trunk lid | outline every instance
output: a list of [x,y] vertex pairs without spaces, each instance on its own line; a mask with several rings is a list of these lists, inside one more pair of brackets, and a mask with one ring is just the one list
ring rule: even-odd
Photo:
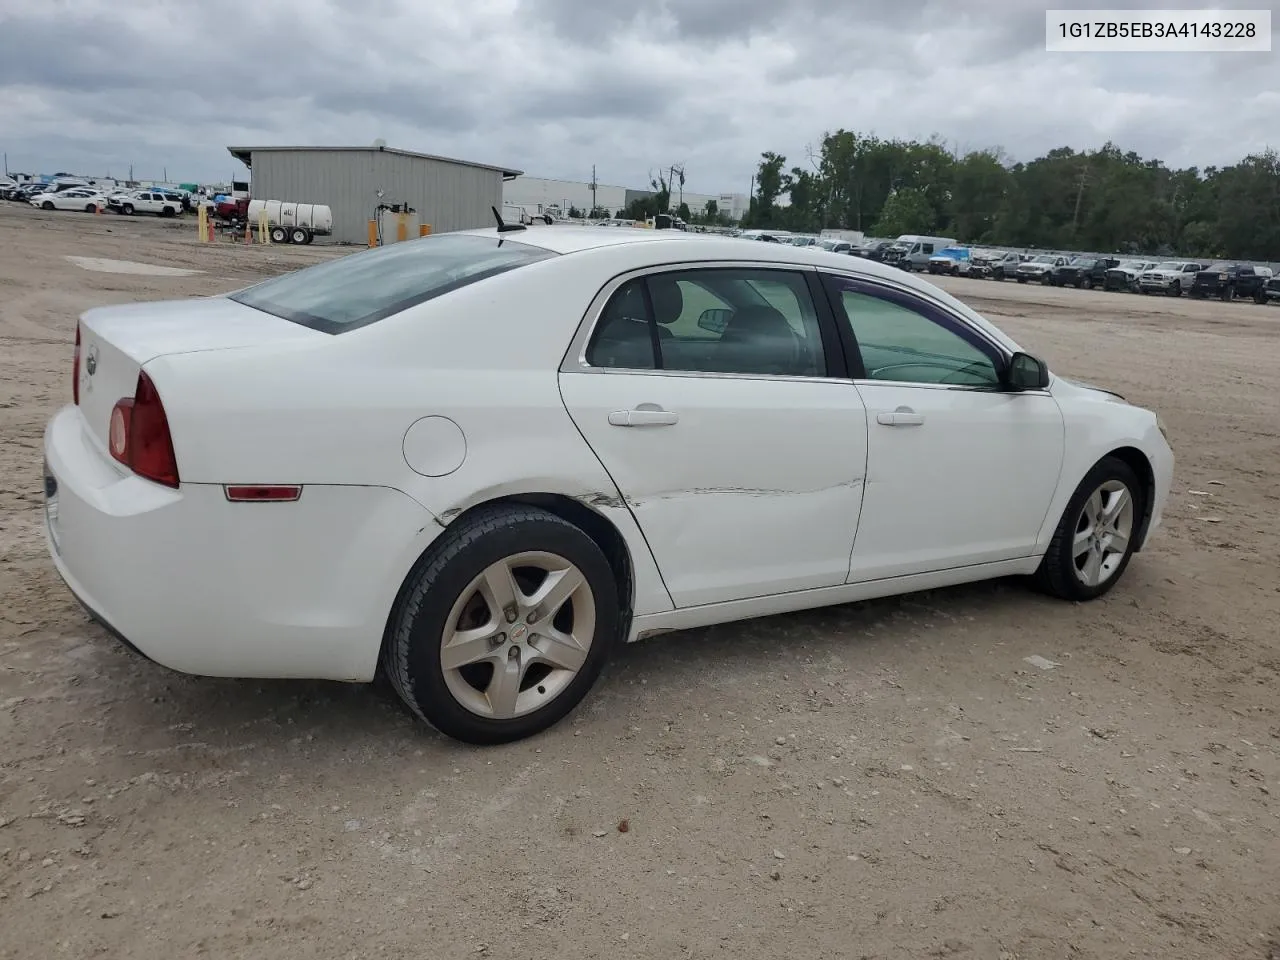
[[140,370],[148,362],[160,356],[201,351],[233,349],[275,344],[331,339],[328,335],[220,297],[123,305],[90,309],[80,317],[81,346],[79,376],[81,413],[93,434],[107,447],[112,409],[120,398],[133,398]]

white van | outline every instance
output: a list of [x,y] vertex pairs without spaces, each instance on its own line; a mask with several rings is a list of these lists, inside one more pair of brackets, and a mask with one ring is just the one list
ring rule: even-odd
[[957,241],[953,238],[913,235],[901,235],[885,253],[884,262],[898,266],[907,271],[927,269],[929,258],[943,248],[957,246]]

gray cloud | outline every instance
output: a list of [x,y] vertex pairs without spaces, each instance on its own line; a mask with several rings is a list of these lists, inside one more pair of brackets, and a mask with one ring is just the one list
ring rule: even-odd
[[[898,0],[478,0],[430,4],[407,0],[219,0],[216,17],[198,0],[132,5],[103,0],[18,5],[0,0],[0,137],[14,169],[77,169],[96,174],[133,163],[140,174],[226,179],[231,170],[226,143],[367,143],[380,136],[393,145],[515,166],[537,176],[586,177],[595,163],[602,181],[642,186],[653,169],[683,161],[692,191],[745,190],[761,150],[777,150],[802,165],[806,146],[837,127],[902,138],[937,136],[966,148],[1001,146],[1014,158],[1027,159],[1055,146],[1098,147],[1107,140],[1176,165],[1225,164],[1266,146],[1276,112],[1280,54],[1054,55],[1044,51],[1044,9],[1019,0]],[[1097,0],[1053,0],[1054,8],[1093,9]],[[1160,8],[1204,6],[1196,0],[1158,0]],[[1274,27],[1280,27],[1280,1],[1270,0]]]

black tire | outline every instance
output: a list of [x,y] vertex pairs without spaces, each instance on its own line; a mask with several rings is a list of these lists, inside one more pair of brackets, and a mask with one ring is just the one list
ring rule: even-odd
[[85,210],[86,213],[94,214],[97,212],[97,208],[95,204],[91,203],[86,205]]
[[1093,278],[1085,278],[1082,285],[1085,290],[1092,290],[1094,286]]
[[1027,282],[1027,278],[1023,277],[1017,277],[1016,279],[1018,284],[1024,284]]
[[308,230],[303,244],[312,245],[315,235],[313,231]]
[[169,218],[176,215],[175,209],[171,206],[164,206],[160,212],[160,216],[164,218]]
[[1049,274],[1046,273],[1043,277],[1041,283],[1046,286],[1053,285],[1054,283],[1053,277]]
[[1220,291],[1220,299],[1224,302],[1229,302],[1233,299],[1234,291],[1230,286]]
[[121,206],[121,212],[125,215],[133,215],[135,210],[134,206],[130,203],[126,203]]
[[1256,291],[1253,297],[1255,304],[1262,305],[1266,305],[1267,299],[1264,289],[1261,288],[1257,291]]
[[1181,282],[1174,282],[1169,288],[1167,292],[1170,297],[1180,297],[1182,294]]
[[[1069,501],[1035,577],[1038,587],[1052,595],[1069,601],[1088,601],[1104,595],[1120,581],[1131,559],[1145,512],[1146,491],[1131,467],[1120,459],[1109,456],[1099,461],[1082,480]],[[1082,522],[1085,505],[1096,490],[1104,484],[1117,480],[1126,487],[1132,501],[1132,524],[1128,544],[1119,562],[1104,582],[1094,585],[1086,584],[1080,575],[1072,549],[1073,539]]]
[[285,228],[278,226],[270,228],[270,240],[274,243],[289,243],[289,233]]
[[51,201],[45,200],[41,205],[42,209],[48,211],[55,210],[55,206]]
[[[576,707],[596,681],[621,633],[618,589],[612,568],[597,544],[579,528],[547,511],[523,505],[497,505],[480,509],[454,523],[422,557],[408,576],[390,616],[379,664],[399,696],[415,714],[445,734],[466,743],[488,745],[510,742],[529,737],[551,727]],[[441,638],[454,605],[480,571],[508,557],[531,551],[549,552],[571,562],[583,575],[595,600],[595,629],[587,656],[569,684],[549,702],[522,716],[504,720],[482,716],[461,704],[449,687],[440,658]]]
[[307,237],[309,231],[301,227],[295,227],[290,231],[289,238],[289,242],[296,244],[305,244]]
[[1150,291],[1148,287],[1142,286],[1138,286],[1138,292],[1143,295],[1149,295]]

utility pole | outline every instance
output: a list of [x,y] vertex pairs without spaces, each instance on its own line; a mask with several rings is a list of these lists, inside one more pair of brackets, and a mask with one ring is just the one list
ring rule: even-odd
[[588,216],[592,216],[598,208],[597,199],[597,179],[596,166],[594,163],[590,185],[592,200],[592,209]]
[[1080,176],[1077,196],[1073,215],[1072,234],[1076,233],[1078,227],[1078,223],[1084,190],[1088,180],[1088,168],[1087,164],[1082,168]]

